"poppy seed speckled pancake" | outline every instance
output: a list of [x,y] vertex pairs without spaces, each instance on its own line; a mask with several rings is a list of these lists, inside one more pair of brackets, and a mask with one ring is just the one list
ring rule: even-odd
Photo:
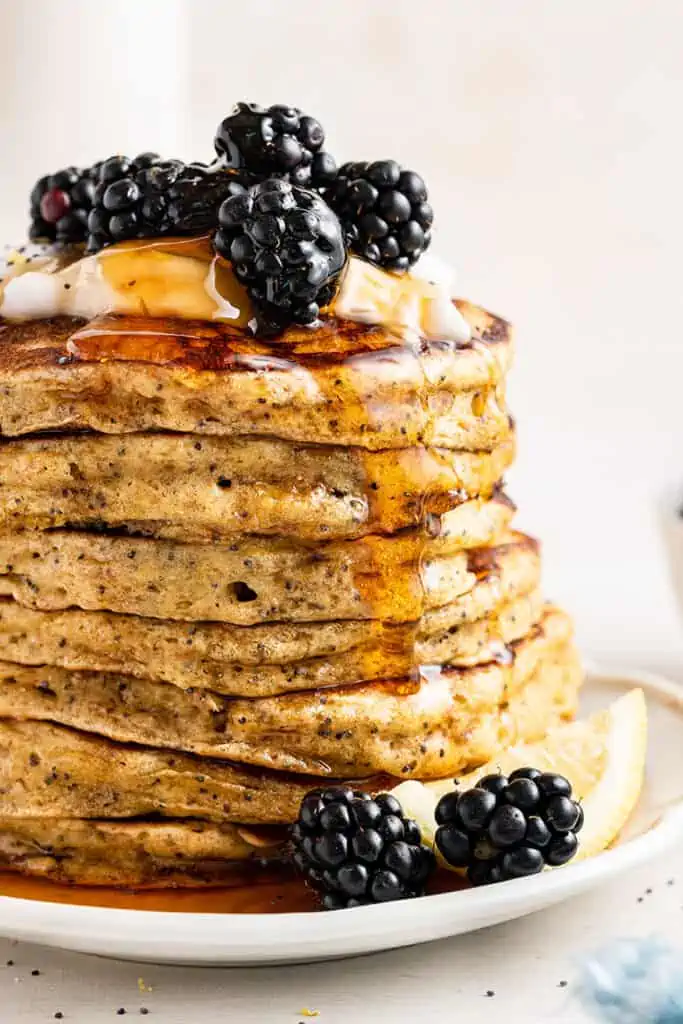
[[473,665],[500,657],[501,646],[522,637],[540,617],[543,604],[537,584],[540,570],[538,554],[533,548],[520,546],[501,559],[499,573],[478,581],[470,592],[435,615],[426,614],[418,623],[390,625],[377,620],[243,627],[212,623],[178,623],[75,609],[53,612],[36,611],[7,599],[0,599],[0,658],[26,665],[54,665],[69,669],[123,673],[189,688],[198,687],[233,696],[254,697],[407,675],[416,664]]
[[0,661],[0,717],[51,721],[126,743],[173,749],[284,771],[345,777],[381,774],[426,778],[458,773],[466,766],[469,745],[481,717],[520,697],[527,683],[559,649],[568,649],[572,629],[567,615],[549,607],[529,634],[507,647],[509,661],[462,668],[429,666],[410,677],[254,699],[225,698],[206,690],[185,691],[173,685],[114,674],[71,671],[55,667],[22,667]]
[[432,515],[438,517],[473,497],[490,497],[515,456],[512,436],[490,452],[459,452],[446,449],[411,448],[372,452],[363,449],[294,444],[274,439],[196,437],[185,435],[129,435],[122,437],[87,435],[13,440],[0,445],[0,526],[11,529],[98,525],[133,528],[147,535],[185,540],[219,539],[238,534],[271,534],[309,540],[353,538],[376,532],[391,532],[419,524]]
[[[125,818],[155,815],[172,818],[196,818],[247,823],[285,823],[295,820],[303,795],[320,785],[320,778],[246,767],[208,757],[115,742],[98,735],[40,721],[0,719],[0,817],[30,817]],[[513,743],[539,739],[547,729],[574,714],[582,675],[577,653],[569,643],[549,649],[525,684],[514,696],[471,716],[468,732],[449,741],[459,746],[456,771],[463,771],[492,759],[496,752]],[[373,791],[392,787],[389,777],[351,779],[353,785]],[[367,759],[374,762],[377,746],[369,748]],[[454,773],[452,768],[443,767],[442,778]],[[411,776],[410,768],[399,777]]]
[[[448,552],[444,536],[433,539],[416,531],[307,548],[274,538],[247,538],[232,544],[184,544],[133,537],[111,537],[75,532],[0,534],[0,592],[30,607],[46,610],[64,609],[74,606],[89,610],[101,609],[164,619],[222,621],[246,626],[269,621],[322,621],[340,619],[384,619],[388,621],[415,621],[428,610],[444,606],[472,589],[479,576],[492,569],[500,548],[509,543],[534,543],[520,535],[503,531],[513,512],[504,501],[474,503],[466,537],[452,537],[456,551]],[[490,529],[477,538],[483,522]],[[496,545],[489,549],[475,547],[476,543]],[[490,553],[473,555],[473,550]]]
[[285,856],[286,832],[277,828],[251,828],[238,825],[197,820],[131,821],[82,820],[70,818],[0,818],[0,868],[60,883],[143,889],[165,887],[227,886],[248,884],[268,861],[278,862]]
[[427,445],[463,449],[486,449],[509,434],[509,417],[497,389],[512,359],[510,324],[464,301],[458,306],[472,327],[473,340],[467,347],[441,341],[410,346],[384,328],[329,319],[316,330],[295,327],[263,344],[229,325],[199,321],[112,317],[86,322],[62,319],[2,324],[0,355],[0,430],[6,437],[48,430],[92,429],[114,434],[161,430],[228,435],[254,434],[300,441],[359,446],[374,449]]
[[[121,819],[155,815],[165,818],[196,818],[246,824],[278,824],[294,822],[304,795],[321,784],[316,777],[269,771],[179,752],[115,743],[103,737],[44,722],[0,719],[0,817]],[[373,791],[386,787],[390,779],[363,779],[363,785]]]

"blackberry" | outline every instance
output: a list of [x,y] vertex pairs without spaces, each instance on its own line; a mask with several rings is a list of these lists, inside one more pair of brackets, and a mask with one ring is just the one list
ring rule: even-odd
[[562,776],[532,768],[520,768],[507,777],[501,774],[486,775],[470,790],[445,794],[436,807],[436,845],[447,862],[454,867],[466,869],[472,885],[487,884],[536,874],[546,866],[558,866],[570,860],[578,849],[577,834],[583,826],[583,810],[573,799],[571,784]]
[[297,821],[292,830],[295,863],[310,885],[321,893],[323,908],[331,910],[416,897],[424,894],[425,885],[435,866],[433,851],[422,843],[420,829],[414,821],[405,818],[399,803],[392,795],[382,794],[376,797],[344,787],[309,793],[303,800]]
[[144,152],[133,158],[120,155],[115,155],[94,165],[92,169],[94,179],[97,185],[106,185],[161,162],[159,154],[152,152]]
[[319,187],[333,180],[336,173],[336,162],[330,154],[322,150],[325,134],[322,125],[315,119],[302,113],[299,109],[282,105],[275,105],[265,108],[249,103],[238,103],[229,116],[222,121],[217,130],[215,138],[215,150],[228,167],[245,169],[262,179],[270,177],[282,177],[296,185]]
[[88,219],[88,250],[95,251],[113,243],[129,239],[158,237],[166,235],[192,235],[215,230],[218,208],[227,197],[245,192],[248,182],[236,172],[197,164],[186,165],[176,160],[156,161],[145,166],[139,166],[139,159],[127,165],[108,161],[102,165],[93,208]]
[[86,240],[88,215],[92,207],[95,185],[92,169],[81,169],[72,166],[41,178],[36,183],[30,195],[30,219],[29,236],[31,240],[43,240],[65,244],[81,243]]
[[415,172],[403,169],[394,160],[384,160],[371,163],[347,163],[341,167],[336,178],[325,191],[325,198],[340,218],[348,247],[353,252],[374,264],[396,271],[406,271],[430,245],[433,214],[423,179]]
[[220,207],[218,218],[220,228],[215,237],[215,246],[220,255],[233,263],[236,276],[245,286],[258,308],[274,326],[282,327],[291,322],[310,324],[318,318],[321,307],[330,302],[346,258],[341,228],[337,217],[317,193],[300,188],[280,179],[269,179],[250,188],[248,192],[228,198]]
[[[115,155],[94,164],[91,169],[91,177],[95,184],[91,207],[92,211],[101,206],[102,197],[107,187],[116,182],[136,174],[141,170],[151,167],[162,160],[158,154],[151,152],[144,152],[133,158],[122,155]],[[91,226],[89,215],[86,236],[88,251],[96,251],[107,244],[111,244],[107,239],[106,232],[96,232],[92,229],[100,222],[96,218]]]

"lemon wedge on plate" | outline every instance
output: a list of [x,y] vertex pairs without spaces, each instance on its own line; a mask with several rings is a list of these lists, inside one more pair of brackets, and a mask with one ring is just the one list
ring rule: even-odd
[[509,773],[519,767],[530,766],[564,775],[572,784],[574,798],[582,802],[585,822],[579,837],[579,849],[572,862],[598,854],[614,842],[634,810],[643,785],[647,742],[647,709],[643,691],[635,688],[603,710],[596,712],[588,718],[552,728],[544,739],[535,743],[515,745],[500,753],[494,760],[455,780],[443,780],[425,784],[415,781],[403,782],[391,792],[401,803],[407,817],[414,818],[421,827],[424,843],[433,844],[436,827],[434,812],[440,796],[452,790],[455,781],[464,790],[474,786],[479,778],[495,772]]

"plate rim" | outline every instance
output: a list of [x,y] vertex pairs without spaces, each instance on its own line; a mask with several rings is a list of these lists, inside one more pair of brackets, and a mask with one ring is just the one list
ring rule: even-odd
[[[181,952],[186,963],[208,956],[246,955],[248,943],[257,947],[260,955],[271,955],[275,945],[281,949],[284,933],[297,948],[297,959],[325,944],[361,944],[364,948],[387,949],[386,939],[373,948],[372,939],[411,925],[413,934],[421,929],[429,933],[436,918],[440,918],[442,927],[430,938],[444,937],[443,924],[460,916],[485,920],[503,900],[508,920],[586,890],[605,878],[612,878],[660,854],[683,838],[683,797],[668,807],[647,831],[590,859],[530,878],[508,881],[496,886],[450,891],[411,900],[348,909],[331,914],[303,911],[274,914],[195,913],[54,903],[6,895],[0,896],[0,936],[54,946],[78,937],[81,948],[91,937],[111,948],[126,935],[135,956],[152,956],[152,947],[163,947],[165,961]],[[683,713],[683,687],[664,676],[644,671],[597,665],[586,663],[586,683],[641,687],[653,697],[672,703]],[[181,929],[168,929],[169,920],[184,922]],[[197,945],[188,938],[197,929],[202,939]],[[466,912],[476,907],[476,915]]]

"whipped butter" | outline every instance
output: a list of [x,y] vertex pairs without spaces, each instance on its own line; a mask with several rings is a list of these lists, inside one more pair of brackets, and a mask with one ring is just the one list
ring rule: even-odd
[[[90,255],[39,247],[11,253],[5,260],[0,287],[0,316],[17,320],[65,315],[90,319],[106,313],[228,322],[241,329],[254,325],[255,311],[228,263],[216,256],[207,237],[124,242]],[[451,280],[447,266],[424,258],[413,271],[399,276],[351,256],[342,278],[339,290],[328,312],[343,319],[384,326],[411,341],[420,338],[466,343],[470,338],[470,328],[451,300]]]
[[451,341],[463,344],[469,341],[471,336],[469,325],[452,301],[450,290],[441,283],[413,273],[393,274],[352,256],[348,262],[340,288],[333,304],[333,311],[337,316],[358,322],[381,325],[393,330],[410,340],[418,339]]
[[63,315],[90,319],[106,313],[226,321],[245,328],[254,313],[248,297],[228,266],[215,255],[207,238],[184,238],[119,243],[92,255],[70,258],[67,252],[44,251],[43,255],[10,254],[6,275],[0,287],[0,316],[12,319],[42,318]]

